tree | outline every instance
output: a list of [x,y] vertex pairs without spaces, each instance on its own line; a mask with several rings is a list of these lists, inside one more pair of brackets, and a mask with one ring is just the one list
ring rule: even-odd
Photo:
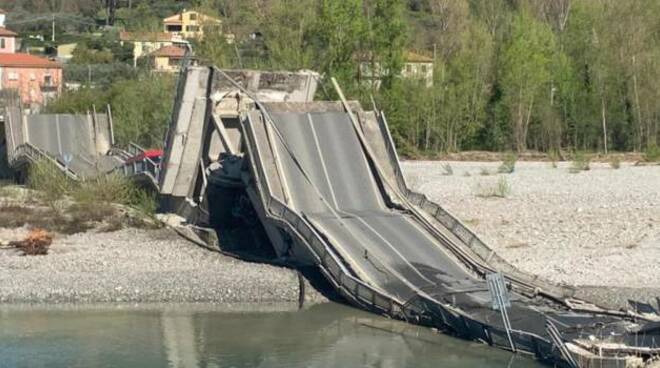
[[114,121],[115,133],[119,143],[125,145],[131,142],[135,142],[146,147],[161,147],[169,121],[174,95],[174,79],[168,75],[144,75],[136,80],[128,80],[115,83],[109,91],[109,102],[112,108]]
[[314,0],[277,0],[272,4],[268,15],[262,20],[264,41],[272,69],[290,69],[294,70],[311,68],[314,57],[309,42],[308,34],[315,16]]
[[512,129],[514,135],[513,139],[516,150],[520,152],[526,151],[529,126],[540,99],[548,94],[551,77],[551,65],[555,50],[555,40],[551,30],[548,26],[535,20],[524,8],[513,20],[511,40],[504,51],[502,86],[504,93],[504,103],[506,104]]
[[403,67],[403,55],[405,46],[406,34],[406,29],[402,15],[403,9],[403,5],[400,0],[376,0],[368,11],[374,15],[369,16],[368,23],[369,31],[368,38],[369,54],[371,57],[372,70],[381,74],[377,77],[382,81],[383,88],[390,88],[393,79],[399,75]]
[[345,0],[341,1],[329,0],[319,0],[319,9],[316,23],[310,35],[312,39],[316,56],[316,68],[328,77],[336,77],[342,85],[350,87],[354,85],[357,68],[356,55],[362,48],[365,35],[366,25],[361,0]]

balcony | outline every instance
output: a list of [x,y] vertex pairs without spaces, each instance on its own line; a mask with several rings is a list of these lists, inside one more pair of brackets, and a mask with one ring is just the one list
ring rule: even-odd
[[57,92],[59,89],[59,85],[51,82],[48,83],[44,82],[42,83],[40,83],[40,90],[43,92]]

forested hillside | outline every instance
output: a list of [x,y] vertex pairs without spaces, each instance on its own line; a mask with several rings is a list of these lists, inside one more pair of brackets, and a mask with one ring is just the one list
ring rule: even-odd
[[[194,46],[199,59],[225,67],[242,67],[276,69],[314,69],[328,76],[336,76],[350,96],[370,106],[372,94],[379,107],[385,110],[397,141],[408,153],[432,154],[438,152],[472,149],[505,150],[564,150],[635,151],[656,150],[660,132],[660,1],[650,0],[260,0],[203,0],[194,2],[122,0],[118,2],[116,26],[131,30],[159,30],[161,18],[185,7],[222,17],[224,32],[236,34],[236,43],[228,44],[223,36],[208,37]],[[84,0],[0,1],[0,7],[15,9],[21,14],[48,13],[72,13],[89,23],[102,23],[105,18],[104,1]],[[429,89],[419,82],[400,78],[404,51],[410,49],[435,58],[434,83]],[[382,87],[377,90],[359,81],[357,55],[367,55],[372,63],[382,65]],[[331,95],[331,87],[324,90]]]

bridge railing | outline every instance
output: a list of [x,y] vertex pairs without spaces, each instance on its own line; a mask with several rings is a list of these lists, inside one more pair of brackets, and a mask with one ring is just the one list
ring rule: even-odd
[[10,155],[8,151],[8,157],[9,165],[12,167],[20,166],[22,164],[31,164],[43,160],[50,162],[56,167],[62,171],[65,175],[74,180],[80,180],[79,176],[67,166],[55,159],[39,148],[29,143],[23,143],[14,149]]

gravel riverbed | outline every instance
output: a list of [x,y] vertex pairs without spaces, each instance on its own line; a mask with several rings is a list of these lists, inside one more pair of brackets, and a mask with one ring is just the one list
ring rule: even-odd
[[[108,302],[151,303],[169,302],[240,303],[267,303],[298,302],[300,289],[298,274],[293,270],[261,264],[249,263],[206,250],[181,238],[170,229],[148,230],[130,228],[114,232],[101,233],[93,232],[81,233],[69,236],[57,235],[47,256],[23,256],[16,249],[5,247],[0,249],[0,303],[104,303]],[[23,236],[26,229],[0,229],[0,240]],[[306,290],[306,301],[315,302],[323,300],[322,296],[308,286]]]
[[[608,164],[591,164],[591,170],[574,173],[569,172],[570,163],[562,163],[556,168],[545,162],[518,162],[513,174],[495,174],[500,163],[464,162],[449,162],[454,174],[448,175],[443,167],[448,162],[408,161],[403,163],[403,169],[410,186],[446,208],[470,227],[503,257],[522,270],[554,282],[575,286],[614,287],[625,289],[647,290],[641,295],[660,296],[660,194],[660,166],[636,166],[624,162],[619,169],[614,169]],[[487,196],[501,181],[505,181],[511,192],[504,198]]]

